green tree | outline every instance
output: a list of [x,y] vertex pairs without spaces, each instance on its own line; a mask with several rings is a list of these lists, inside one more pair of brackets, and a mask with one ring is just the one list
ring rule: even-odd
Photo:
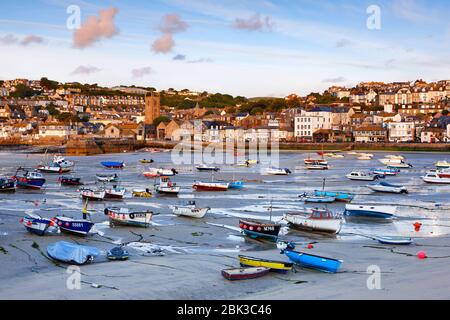
[[34,96],[39,94],[27,86],[22,84],[18,84],[15,88],[16,89],[15,92],[14,92],[9,95],[15,98],[26,98]]
[[48,90],[56,90],[58,87],[58,82],[56,81],[49,80],[48,78],[44,77],[42,79],[41,77],[40,83],[41,87]]
[[442,115],[447,116],[450,112],[449,110],[443,110],[442,113]]

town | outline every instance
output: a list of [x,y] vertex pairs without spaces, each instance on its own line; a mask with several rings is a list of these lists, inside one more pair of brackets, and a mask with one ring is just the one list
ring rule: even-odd
[[[104,88],[95,84],[63,83],[43,78],[39,80],[18,79],[0,81],[0,145],[63,145],[71,140],[108,139],[117,139],[140,142],[165,141],[175,143],[184,139],[195,139],[207,143],[232,142],[266,142],[277,141],[284,143],[446,143],[450,142],[450,79],[429,83],[422,80],[392,83],[372,82],[361,83],[352,88],[333,86],[321,93],[312,93],[306,96],[293,94],[283,98],[256,98],[234,97],[224,94],[170,89],[158,92],[155,88],[125,87]],[[201,136],[193,134],[199,123],[201,127]]]

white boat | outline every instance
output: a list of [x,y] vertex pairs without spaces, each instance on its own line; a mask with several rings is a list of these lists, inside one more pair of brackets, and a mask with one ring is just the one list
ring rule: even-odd
[[385,158],[388,159],[404,160],[406,159],[403,156],[399,155],[386,155]]
[[361,155],[356,159],[359,160],[372,160],[372,157],[368,155]]
[[115,186],[111,187],[113,188],[106,188],[105,191],[105,199],[122,200],[126,193],[126,189]]
[[345,208],[344,215],[352,217],[367,218],[375,218],[388,219],[392,219],[395,214],[397,210],[397,206],[388,206],[384,205],[374,206],[367,205],[347,204]]
[[150,211],[142,212],[135,212],[131,211],[127,208],[106,208],[104,212],[109,218],[112,225],[126,225],[140,227],[148,227],[151,225],[151,221],[154,215],[154,213]]
[[403,159],[387,158],[382,158],[384,159],[379,159],[380,162],[386,165],[393,164],[399,164],[404,162],[404,160]]
[[229,183],[209,182],[196,182],[193,184],[193,188],[197,191],[227,191],[229,188]]
[[97,174],[96,176],[98,181],[101,182],[114,182],[118,180],[119,178],[117,174],[109,175],[103,175]]
[[270,175],[288,175],[292,173],[289,169],[285,168],[284,169],[280,168],[276,168],[272,167],[267,169],[266,168],[266,173]]
[[[64,173],[64,172],[60,166],[53,164],[49,164],[51,165],[42,165],[38,166],[38,170],[44,173],[52,173],[59,174]],[[65,172],[67,172],[66,170]]]
[[73,168],[75,164],[72,161],[68,160],[61,156],[57,156],[55,155],[53,160],[53,164],[54,163],[60,166],[63,170],[67,168]]
[[215,172],[220,171],[220,167],[210,166],[204,164],[202,165],[198,166],[195,168],[199,171],[213,171]]
[[302,230],[310,231],[323,232],[337,234],[341,230],[343,221],[342,217],[334,215],[331,211],[323,209],[313,209],[295,213],[289,213],[284,215],[283,218],[286,221],[294,228]]
[[172,183],[169,177],[160,177],[160,180],[159,184],[155,186],[155,189],[158,193],[172,195],[176,195],[180,192],[181,188],[174,183]]
[[206,215],[209,210],[210,212],[210,208],[198,208],[196,205],[195,201],[190,201],[187,205],[181,206],[172,206],[170,207],[172,211],[175,215],[188,217],[195,218],[202,218]]
[[388,183],[383,181],[377,184],[375,184],[367,185],[368,188],[376,192],[392,193],[403,194],[407,194],[408,192],[407,188],[405,186],[395,185]]
[[379,178],[379,176],[377,175],[375,175],[369,172],[358,171],[354,171],[349,174],[346,175],[347,178],[351,180],[362,181],[373,181]]
[[427,175],[422,177],[423,181],[427,183],[434,184],[450,184],[450,178],[441,177],[439,174],[435,173],[428,173]]
[[145,172],[143,174],[144,176],[150,178],[152,178],[164,176],[174,176],[179,173],[174,169],[150,168]]
[[80,193],[83,199],[91,200],[96,201],[101,201],[105,199],[106,194],[105,190],[100,190],[96,191],[88,189],[82,189]]
[[447,161],[439,161],[435,163],[435,166],[438,168],[442,169],[446,169],[450,168],[450,163]]
[[311,165],[306,165],[305,169],[306,168],[308,170],[329,170],[329,166],[328,165],[314,164],[309,164]]
[[345,156],[340,154],[334,154],[329,157],[336,159],[340,159],[345,158]]
[[412,166],[411,164],[403,162],[405,161],[401,159],[390,159],[386,158],[384,159],[380,159],[379,161],[387,166],[387,167],[392,168],[398,168],[402,169],[403,168],[411,168]]

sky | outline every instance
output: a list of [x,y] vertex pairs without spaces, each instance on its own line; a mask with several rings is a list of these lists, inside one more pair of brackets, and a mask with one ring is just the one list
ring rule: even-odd
[[332,85],[351,86],[363,81],[412,81],[418,79],[429,81],[450,79],[450,0],[249,0],[102,0],[37,0],[9,1],[1,0],[0,5],[0,79],[24,78],[39,79],[43,76],[63,82],[97,83],[104,86],[131,85],[154,87],[160,90],[171,88],[226,93],[251,97],[273,96],[281,97],[294,93],[302,95],[323,90]]

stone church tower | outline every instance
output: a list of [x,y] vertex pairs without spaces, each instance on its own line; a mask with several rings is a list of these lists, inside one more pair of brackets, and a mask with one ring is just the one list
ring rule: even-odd
[[146,94],[145,99],[145,124],[148,125],[152,125],[154,120],[160,116],[160,97],[159,93],[155,92],[151,92]]

